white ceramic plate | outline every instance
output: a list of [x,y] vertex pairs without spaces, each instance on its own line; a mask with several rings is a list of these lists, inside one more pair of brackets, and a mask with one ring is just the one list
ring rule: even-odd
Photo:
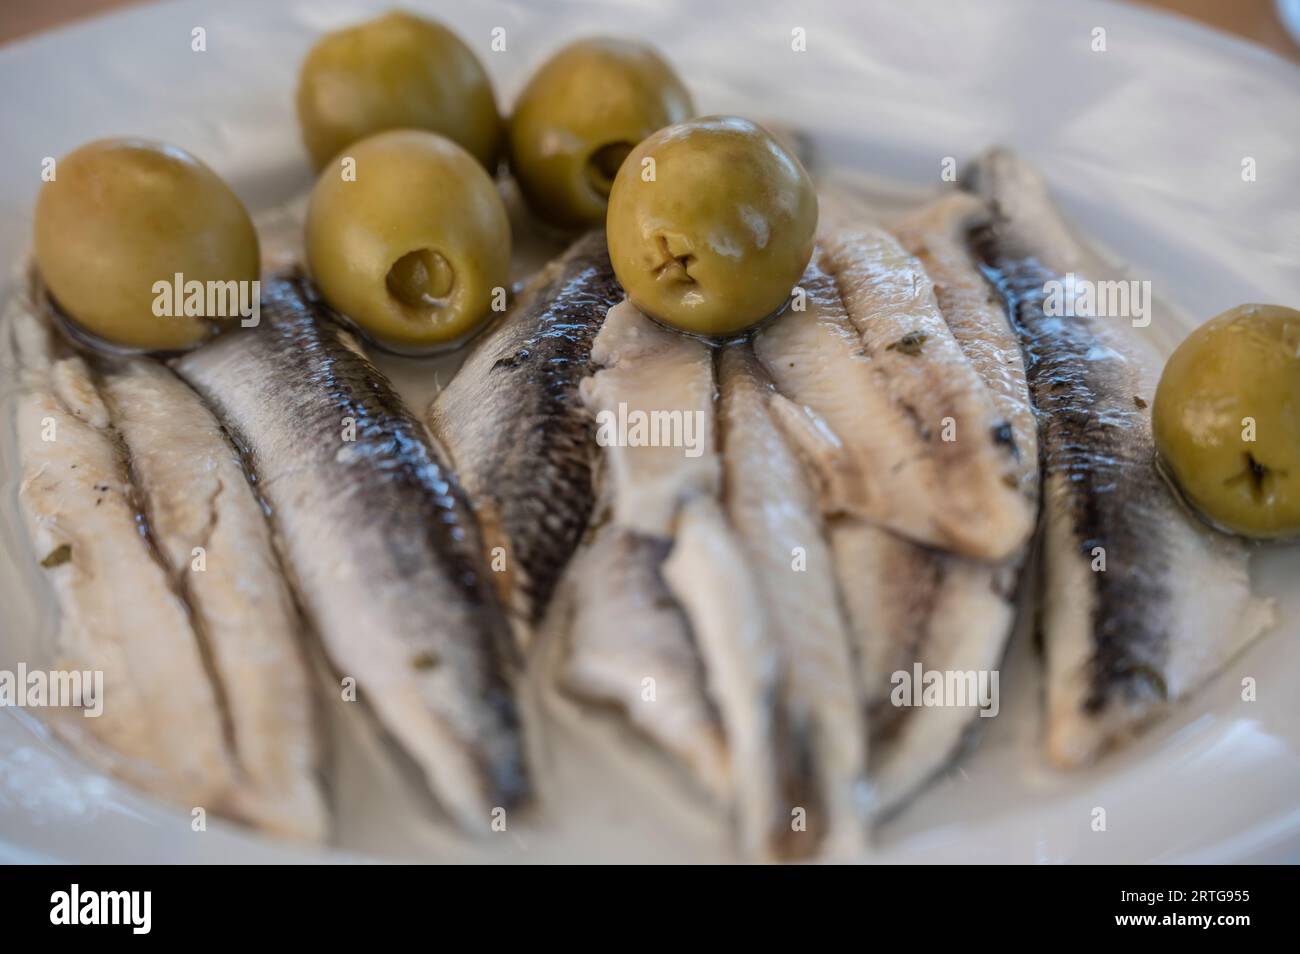
[[[965,160],[995,142],[1016,148],[1044,172],[1075,221],[1194,321],[1246,300],[1300,305],[1300,69],[1258,49],[1182,21],[1111,3],[965,2],[779,4],[681,1],[427,3],[422,9],[452,25],[484,58],[503,101],[509,103],[533,64],[571,36],[601,32],[639,35],[661,46],[685,76],[703,112],[737,112],[794,125],[811,134],[824,162],[905,202],[938,187],[942,158]],[[883,831],[877,858],[894,861],[1205,861],[1300,860],[1300,555],[1295,548],[1262,551],[1254,562],[1258,588],[1279,598],[1280,625],[1197,697],[1134,744],[1089,771],[1064,777],[1039,762],[1035,661],[1021,637],[1004,667],[1003,711],[972,752]],[[297,65],[315,36],[387,6],[316,0],[273,4],[227,0],[142,6],[0,50],[0,134],[5,161],[0,180],[0,262],[14,262],[25,250],[42,159],[106,134],[135,134],[181,144],[214,166],[256,210],[299,194],[309,181],[291,104]],[[191,833],[188,814],[166,809],[81,766],[24,713],[0,710],[0,860],[301,860],[366,856],[532,860],[718,858],[716,840],[680,820],[644,816],[572,784],[560,787],[569,820],[482,849],[432,834],[397,778],[346,754],[338,770],[341,853],[273,843],[217,822]],[[53,613],[15,522],[12,450],[1,462],[0,669],[30,658]],[[1178,318],[1150,328],[1152,347],[1165,350],[1186,331]],[[1242,702],[1238,686],[1247,675],[1258,682],[1258,702]],[[492,28],[505,27],[507,50],[489,51]],[[206,29],[207,52],[191,51],[191,30]],[[1107,809],[1107,832],[1090,829],[1095,806]],[[796,27],[806,31],[807,52],[791,50]],[[1255,159],[1256,180],[1241,178],[1245,157]],[[1093,52],[1095,29],[1105,30],[1106,51]]]

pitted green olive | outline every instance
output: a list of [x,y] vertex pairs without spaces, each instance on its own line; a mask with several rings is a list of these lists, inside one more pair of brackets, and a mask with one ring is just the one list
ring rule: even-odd
[[1153,405],[1153,431],[1160,459],[1187,499],[1217,526],[1251,537],[1276,537],[1300,534],[1300,311],[1280,306],[1247,304],[1229,310],[1199,327],[1173,352],[1162,374]]
[[[173,291],[178,273],[183,283],[252,282],[259,277],[259,251],[256,233],[244,205],[219,176],[185,151],[165,144],[133,139],[105,139],[84,145],[55,163],[55,178],[44,185],[36,203],[34,232],[37,267],[51,296],[75,324],[108,343],[147,350],[177,350],[193,346],[213,333],[217,325],[186,313]],[[167,285],[168,293],[160,298],[159,283]]]
[[440,24],[409,13],[395,12],[328,35],[314,46],[302,64],[297,94],[297,108],[303,139],[317,171],[349,145],[372,134],[398,128],[424,129],[442,134],[471,152],[490,172],[495,172],[502,132],[502,123],[486,72],[474,54],[455,34]]
[[402,351],[431,350],[461,342],[489,316],[494,296],[500,297],[507,286],[511,240],[506,210],[491,178],[468,152],[444,137],[415,129],[381,133],[353,145],[350,151],[355,163],[355,181],[331,167],[322,172],[311,194],[306,230],[307,257],[314,277],[325,299],[380,344]]
[[508,142],[511,168],[531,209],[544,220],[562,228],[578,228],[603,223],[610,188],[624,158],[641,140],[659,128],[688,117],[693,110],[689,94],[670,66],[652,47],[638,42],[611,38],[590,38],[567,45],[539,68],[521,94],[508,124]]
[[627,158],[614,182],[607,220],[607,235],[612,265],[628,296],[643,312],[667,324],[698,335],[721,336],[737,333],[782,309],[811,258],[818,216],[817,198],[812,182],[798,160],[759,126],[736,117],[704,117],[662,129],[643,141]]

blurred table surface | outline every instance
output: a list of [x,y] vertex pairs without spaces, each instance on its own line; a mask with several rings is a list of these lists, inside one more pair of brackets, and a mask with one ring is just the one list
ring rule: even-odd
[[[1181,15],[1256,43],[1300,64],[1300,49],[1279,21],[1274,0],[1128,0],[1139,4]],[[64,25],[85,17],[140,3],[145,0],[0,0],[0,45],[37,32]]]

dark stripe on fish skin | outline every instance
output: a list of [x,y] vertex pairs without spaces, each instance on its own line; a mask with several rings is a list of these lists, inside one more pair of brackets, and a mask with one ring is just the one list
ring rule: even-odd
[[1002,297],[1025,356],[1027,377],[1039,423],[1043,477],[1058,476],[1066,481],[1079,556],[1091,570],[1096,546],[1105,549],[1105,571],[1093,573],[1095,596],[1092,624],[1091,680],[1084,711],[1098,715],[1118,691],[1128,700],[1165,696],[1162,673],[1168,656],[1169,633],[1163,611],[1171,597],[1161,578],[1170,570],[1157,508],[1150,503],[1166,491],[1155,468],[1149,418],[1132,400],[1132,382],[1126,360],[1109,349],[1092,331],[1089,322],[1102,319],[1049,317],[1044,312],[1045,283],[1063,279],[1006,236],[997,222],[975,228],[969,238],[985,274]]
[[537,312],[526,319],[533,329],[519,348],[492,366],[493,387],[521,399],[517,419],[527,425],[499,468],[521,485],[526,478],[537,490],[533,493],[510,492],[508,486],[495,496],[495,505],[514,558],[524,572],[521,584],[531,623],[540,622],[560,577],[583,535],[594,505],[595,426],[577,394],[580,381],[596,371],[591,361],[592,344],[609,309],[624,297],[613,271],[603,239],[592,237],[557,276],[520,306]]
[[[424,436],[423,429],[402,404],[385,375],[344,343],[345,327],[336,322],[305,280],[295,277],[282,282],[267,282],[263,296],[263,311],[270,310],[262,345],[304,367],[304,386],[328,394],[328,402],[314,402],[316,418],[303,420],[303,433],[337,432],[339,443],[320,442],[316,449],[322,458],[335,458],[341,451],[353,459],[366,459],[369,480],[364,487],[340,488],[340,493],[364,490],[367,496],[420,501],[437,554],[449,578],[457,581],[474,604],[489,605],[493,602],[472,546],[478,535],[461,491]],[[355,422],[355,441],[343,442],[344,419]]]
[[[484,700],[510,730],[518,731],[519,717],[505,674],[517,664],[508,628],[482,562],[478,528],[464,494],[426,436],[423,425],[408,411],[382,372],[347,344],[350,334],[320,299],[308,280],[297,274],[263,282],[261,344],[287,366],[301,369],[304,391],[329,398],[298,401],[298,407],[308,415],[302,420],[302,434],[338,433],[339,441],[319,441],[313,449],[322,462],[333,461],[341,452],[362,463],[357,481],[338,488],[340,495],[352,495],[375,523],[393,529],[386,537],[399,571],[406,566],[413,578],[433,559],[445,578],[455,583],[473,614],[473,634],[484,638],[485,654],[461,658],[479,658]],[[524,799],[529,788],[524,766],[501,767],[476,750],[470,752],[507,806]],[[343,443],[344,417],[355,421],[355,441]],[[411,533],[412,526],[422,528],[426,534]]]

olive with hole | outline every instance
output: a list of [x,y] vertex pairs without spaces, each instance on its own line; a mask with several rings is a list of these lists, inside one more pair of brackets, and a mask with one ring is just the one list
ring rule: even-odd
[[[36,264],[47,291],[74,324],[103,342],[131,349],[170,351],[192,347],[216,332],[218,324],[184,312],[184,303],[171,300],[176,274],[185,282],[249,282],[258,280],[260,259],[257,236],[247,210],[227,184],[213,171],[190,154],[174,146],[137,139],[105,139],[81,146],[54,164],[55,177],[43,186],[35,207],[34,234]],[[220,303],[228,313],[236,303],[227,298]],[[165,298],[154,286],[167,285]],[[205,291],[203,311],[209,302]]]
[[495,300],[505,301],[512,239],[504,205],[493,181],[469,152],[442,136],[416,129],[380,133],[353,145],[355,179],[331,167],[322,172],[310,196],[306,227],[306,248],[309,267],[326,301],[360,328],[370,339],[392,350],[413,353],[436,350],[461,343],[490,315]]
[[702,117],[662,129],[637,145],[618,174],[611,193],[606,228],[612,266],[629,297],[643,313],[681,330],[707,336],[733,335],[779,312],[785,305],[811,259],[818,216],[817,196],[811,180],[797,158],[757,124],[735,117]]
[[1153,405],[1153,430],[1160,461],[1188,501],[1218,527],[1250,537],[1272,538],[1300,534],[1300,311],[1277,305],[1246,304],[1230,309],[1196,329],[1172,354],[1162,374]]
[[503,127],[487,73],[468,45],[439,23],[406,12],[395,12],[324,36],[311,50],[301,66],[296,101],[302,137],[317,171],[351,144],[377,132],[403,128],[423,129],[442,134],[468,150],[490,172],[496,172]]
[[519,97],[508,124],[508,149],[511,168],[531,209],[542,219],[559,228],[575,229],[600,224],[604,219],[610,188],[624,158],[646,135],[693,114],[690,96],[670,66],[649,44],[613,38],[589,38],[567,45],[538,69]]

